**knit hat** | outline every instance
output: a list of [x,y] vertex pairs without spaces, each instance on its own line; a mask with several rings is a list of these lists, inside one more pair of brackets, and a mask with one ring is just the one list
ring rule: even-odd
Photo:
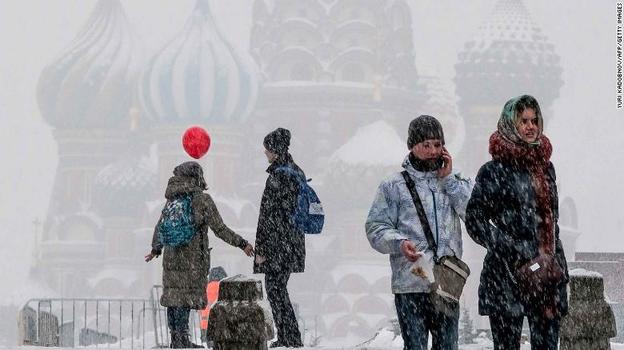
[[409,125],[407,144],[409,149],[413,148],[414,145],[429,139],[439,139],[444,146],[444,135],[442,126],[436,118],[428,115],[420,115],[420,116],[412,120]]
[[219,281],[227,277],[227,274],[224,268],[220,266],[216,266],[216,267],[211,268],[209,272],[209,281]]
[[263,142],[265,148],[270,151],[279,155],[287,153],[290,143],[291,134],[289,130],[282,128],[278,128],[266,135]]

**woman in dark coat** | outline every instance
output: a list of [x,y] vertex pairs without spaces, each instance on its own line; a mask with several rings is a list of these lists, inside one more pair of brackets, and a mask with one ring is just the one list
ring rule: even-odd
[[254,265],[254,273],[264,273],[267,295],[272,311],[277,330],[277,340],[270,347],[303,347],[302,341],[296,317],[287,290],[287,284],[291,273],[305,272],[305,234],[295,228],[292,216],[295,210],[300,179],[305,179],[304,173],[294,162],[288,151],[290,143],[290,131],[279,127],[264,138],[265,153],[270,164],[267,170],[269,174],[261,202],[256,238],[256,255]]
[[253,253],[253,248],[247,241],[227,227],[223,222],[215,204],[210,195],[204,192],[207,188],[203,175],[203,170],[198,162],[190,161],[181,164],[175,168],[166,188],[165,198],[170,201],[185,195],[192,195],[192,208],[195,233],[188,244],[177,247],[164,246],[160,241],[157,225],[152,238],[152,251],[145,258],[147,262],[160,255],[164,247],[163,262],[163,294],[160,301],[162,306],[167,307],[168,321],[171,334],[171,348],[202,347],[191,343],[188,337],[189,333],[188,324],[190,309],[204,309],[207,304],[206,289],[210,267],[210,250],[207,232],[209,227],[216,236],[232,246],[242,249],[250,257]]
[[[505,105],[498,123],[498,129],[490,138],[489,149],[492,159],[480,168],[466,212],[466,227],[469,234],[476,242],[487,249],[479,286],[479,314],[489,315],[495,349],[520,349],[520,339],[524,316],[528,317],[530,328],[532,349],[557,349],[560,320],[567,312],[567,290],[568,274],[566,260],[559,236],[558,217],[558,199],[554,167],[550,160],[552,146],[548,138],[543,134],[543,121],[538,102],[532,96],[524,95],[508,101]],[[540,268],[548,272],[548,276],[560,276],[555,278],[540,278],[546,288],[534,287],[539,293],[528,292],[523,286],[522,268],[530,265],[535,271]],[[540,266],[533,264],[536,258],[551,262]]]

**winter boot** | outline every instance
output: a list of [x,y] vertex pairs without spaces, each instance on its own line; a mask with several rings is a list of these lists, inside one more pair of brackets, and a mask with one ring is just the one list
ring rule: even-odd
[[176,331],[171,331],[170,334],[171,336],[170,341],[171,339],[170,348],[173,349],[177,349],[184,348],[183,344],[182,343],[180,333]]
[[273,348],[284,347],[286,346],[286,343],[282,342],[281,340],[276,340],[278,341],[272,342],[269,346],[269,348]]
[[203,347],[205,346],[192,343],[190,339],[190,334],[189,336],[188,331],[184,332],[181,332],[180,335],[181,339],[180,339],[182,346],[182,348],[205,348]]

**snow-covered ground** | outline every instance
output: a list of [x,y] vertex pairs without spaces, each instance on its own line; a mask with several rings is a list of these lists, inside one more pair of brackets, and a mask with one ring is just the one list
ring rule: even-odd
[[[402,349],[402,344],[398,344],[387,344],[383,346],[374,346],[370,345],[356,346],[346,344],[342,346],[337,344],[330,346],[304,347],[303,350],[395,350]],[[494,349],[491,343],[460,345],[459,350],[481,350]],[[0,347],[0,349],[41,350],[43,349],[41,347],[23,346],[25,347],[4,348]],[[611,343],[611,350],[624,350],[624,344],[615,343]],[[131,349],[131,346],[119,348],[111,344],[110,349]],[[531,345],[525,344],[521,346],[521,350],[529,350]],[[66,350],[69,348],[46,348],[46,350],[50,350],[59,349]],[[99,348],[107,349],[108,347],[100,345]],[[94,349],[97,347],[93,346],[90,348]],[[288,349],[286,348],[275,348],[278,349]],[[78,349],[85,349],[84,347],[82,348],[75,348]]]
[[[318,346],[308,346],[303,348],[303,350],[403,350],[403,341],[400,335],[395,334],[390,328],[381,328],[372,339],[363,343],[356,338],[343,338],[321,339]],[[102,349],[156,349],[154,332],[148,332],[142,337],[136,337],[133,339],[124,338],[121,343],[93,345],[85,347],[77,347],[73,349],[87,349],[91,350]],[[493,343],[482,333],[474,339],[475,344],[459,344],[459,350],[484,350],[493,349]],[[0,345],[0,350],[8,349],[33,350],[42,350],[42,347],[30,346],[21,346],[9,347]],[[624,344],[618,343],[611,343],[611,350],[624,350]],[[530,344],[526,343],[521,345],[521,350],[530,350]],[[67,350],[71,348],[50,347],[45,349],[58,349]],[[429,338],[429,347],[431,347],[431,338]],[[287,349],[284,346],[276,349]]]
[[[402,349],[402,347],[383,347],[385,348],[375,347],[333,347],[329,348],[320,346],[322,347],[305,347],[301,350],[385,350],[389,350]],[[492,345],[481,345],[474,344],[470,345],[463,345],[458,348],[461,350],[480,350],[493,349]],[[611,350],[624,350],[624,344],[619,344],[611,343]],[[17,347],[15,348],[5,348],[8,349],[33,350],[41,350],[41,348],[35,347]],[[520,350],[530,350],[530,345],[523,345]],[[46,348],[46,350],[50,350],[59,349],[67,350],[67,348]],[[286,348],[275,348],[278,349],[288,349]]]

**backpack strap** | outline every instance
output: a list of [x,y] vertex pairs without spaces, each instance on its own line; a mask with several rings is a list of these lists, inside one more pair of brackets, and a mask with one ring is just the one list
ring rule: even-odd
[[434,239],[433,234],[427,219],[426,214],[424,209],[420,198],[416,190],[414,181],[412,180],[407,171],[404,171],[401,173],[406,182],[406,185],[410,193],[418,215],[430,249],[433,251],[434,257],[434,261],[438,262],[437,248],[437,244]]
[[304,183],[308,181],[305,177],[305,175],[303,175],[294,169],[288,166],[280,166],[275,169],[275,171],[282,171],[294,177],[299,183],[304,182]]

